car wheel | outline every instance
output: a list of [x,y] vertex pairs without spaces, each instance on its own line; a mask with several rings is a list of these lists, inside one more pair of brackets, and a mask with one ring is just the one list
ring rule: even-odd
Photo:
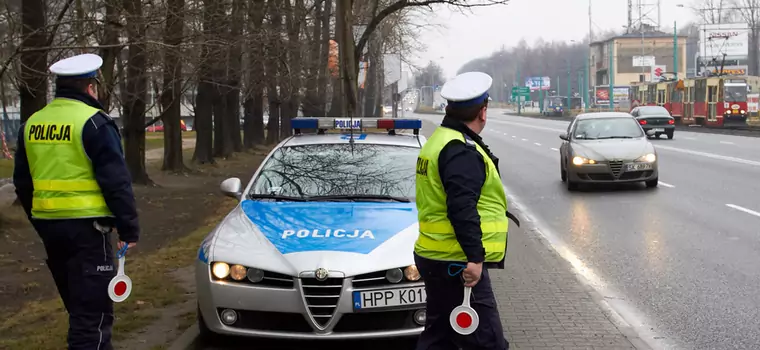
[[673,139],[674,135],[674,131],[671,131],[667,133],[667,138],[671,140]]
[[655,188],[657,187],[659,182],[657,178],[651,180],[645,181],[645,184],[647,188]]
[[661,133],[656,133],[655,136],[656,139],[660,139]]
[[199,307],[198,307],[196,312],[197,314],[197,322],[199,330],[199,337],[201,341],[205,344],[212,344],[220,339],[220,335],[210,330],[205,323]]

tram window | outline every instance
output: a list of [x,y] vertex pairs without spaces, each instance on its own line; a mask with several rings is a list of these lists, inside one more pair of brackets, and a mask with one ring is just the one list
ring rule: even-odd
[[724,100],[727,102],[747,102],[747,92],[746,85],[728,85],[724,87]]
[[694,94],[695,98],[693,101],[699,101],[704,102],[708,99],[706,98],[707,90],[706,81],[704,80],[698,80],[696,82],[694,90],[696,90]]
[[673,102],[682,102],[681,99],[681,95],[680,91],[675,89],[673,85],[669,86],[670,97],[670,101]]

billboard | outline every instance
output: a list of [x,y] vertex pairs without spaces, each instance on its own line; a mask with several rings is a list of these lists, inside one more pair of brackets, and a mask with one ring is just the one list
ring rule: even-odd
[[[595,97],[596,104],[604,105],[605,104],[609,104],[609,86],[597,86],[595,89],[594,99]],[[629,98],[629,91],[630,87],[626,86],[614,86],[613,89],[613,98],[615,103],[619,103],[622,101],[627,101]]]
[[383,56],[384,82],[384,86],[388,86],[400,80],[401,78],[401,58],[400,54],[384,54]]
[[708,24],[700,25],[699,30],[699,51],[701,57],[714,58],[721,59],[725,53],[728,57],[746,57],[748,54],[749,33],[750,29],[748,23],[720,23],[718,24]]
[[531,91],[538,91],[541,87],[541,90],[550,90],[551,86],[551,81],[550,77],[544,76],[546,77],[527,77],[525,80],[525,86],[530,88]]

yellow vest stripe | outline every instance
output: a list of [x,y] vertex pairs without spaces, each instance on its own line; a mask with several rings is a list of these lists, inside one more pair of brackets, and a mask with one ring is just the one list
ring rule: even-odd
[[[420,231],[433,234],[452,234],[456,232],[450,222],[451,221],[442,221],[438,222],[420,222],[419,227]],[[480,225],[482,232],[506,232],[508,228],[508,219],[486,222],[481,221]]]
[[83,196],[72,197],[46,198],[47,199],[33,198],[33,208],[40,210],[59,210],[57,209],[69,210],[87,208],[94,208],[107,207],[106,203],[102,195],[97,195]]
[[[463,251],[455,236],[446,237],[444,240],[437,240],[430,237],[421,235],[418,240],[417,243],[423,246],[427,249],[435,251]],[[484,241],[482,244],[487,252],[505,252],[507,245],[507,241],[497,242]]]
[[34,190],[38,191],[61,192],[77,192],[100,191],[100,188],[96,180],[33,180],[33,184]]

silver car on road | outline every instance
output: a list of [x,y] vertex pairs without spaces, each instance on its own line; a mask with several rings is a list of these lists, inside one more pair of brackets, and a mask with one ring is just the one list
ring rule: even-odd
[[645,132],[637,121],[629,113],[603,112],[582,114],[578,115],[569,125],[567,131],[559,136],[563,141],[560,150],[560,169],[562,181],[566,183],[568,190],[576,190],[580,184],[644,182],[649,188],[658,187],[658,167],[657,152],[647,137],[655,134],[653,130]]
[[[199,326],[202,337],[213,338],[218,334],[274,338],[301,339],[357,339],[414,336],[420,334],[426,321],[424,284],[413,260],[413,247],[418,234],[417,211],[414,203],[416,160],[425,138],[419,134],[421,120],[395,119],[374,119],[294,118],[291,123],[297,134],[284,140],[268,155],[246,186],[237,178],[226,179],[220,187],[224,193],[240,201],[201,244],[195,266],[197,289]],[[353,133],[330,133],[330,129],[354,128]],[[414,134],[396,134],[400,129],[415,129]],[[367,128],[385,130],[381,133],[366,133]],[[299,134],[306,129],[320,132],[312,134]]]

